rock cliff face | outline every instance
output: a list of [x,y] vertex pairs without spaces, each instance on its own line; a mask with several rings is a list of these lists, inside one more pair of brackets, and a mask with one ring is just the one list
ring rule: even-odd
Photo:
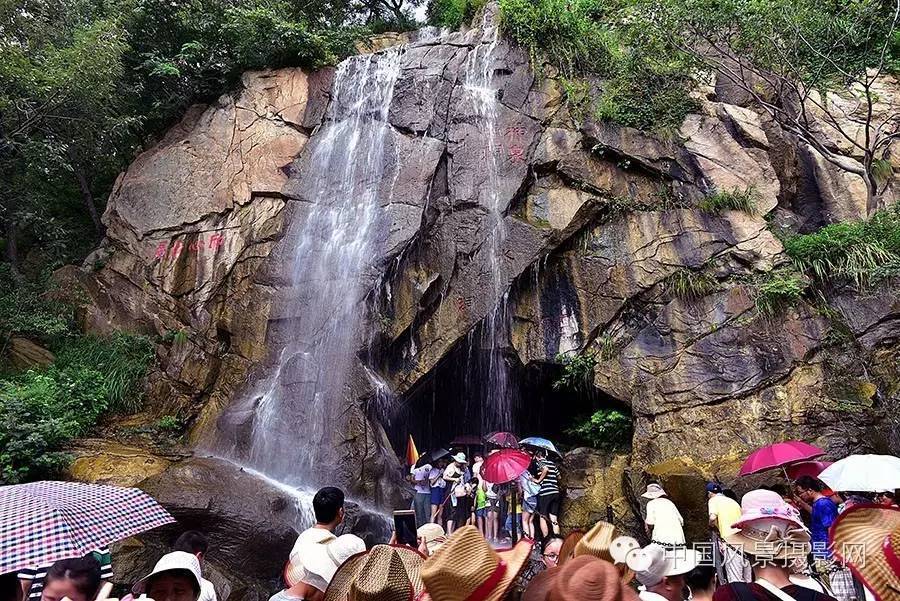
[[[651,476],[671,486],[676,497],[711,476],[731,482],[749,449],[785,437],[804,438],[834,453],[893,449],[900,360],[900,294],[895,284],[862,293],[839,288],[766,317],[755,310],[755,283],[787,261],[774,226],[805,232],[833,221],[862,218],[894,200],[892,185],[873,204],[866,201],[865,186],[747,106],[725,85],[704,90],[697,111],[669,138],[585,118],[570,110],[553,78],[536,78],[522,49],[476,29],[413,41],[404,46],[388,115],[393,179],[388,196],[377,195],[384,226],[370,271],[365,272],[356,358],[343,393],[329,399],[334,435],[316,451],[332,482],[385,505],[398,502],[400,464],[391,447],[412,430],[423,447],[446,443],[454,434],[481,432],[490,410],[462,397],[478,389],[479,360],[500,356],[515,390],[513,425],[536,428],[534,420],[561,412],[530,391],[563,352],[589,351],[600,357],[592,378],[596,394],[633,414],[634,434],[630,453],[604,457],[581,450],[569,456],[570,526],[586,525],[611,511],[627,523],[635,506],[634,489]],[[208,107],[197,107],[120,176],[105,213],[108,240],[89,262],[100,269],[66,269],[58,275],[86,291],[85,326],[100,332],[121,327],[158,335],[160,368],[148,384],[147,412],[152,418],[173,413],[187,420],[190,443],[214,450],[222,428],[249,436],[257,404],[239,404],[291,335],[284,300],[292,294],[282,273],[292,251],[288,225],[307,214],[301,176],[318,167],[309,161],[327,115],[333,71],[283,70],[245,74],[241,88]],[[757,194],[756,212],[703,212],[699,203],[711,192],[749,189]],[[489,130],[471,94],[476,64],[487,74],[493,99]],[[192,474],[209,484],[209,471],[169,460],[147,460],[190,490]],[[672,292],[671,279],[688,271],[711,282],[706,292],[687,301]],[[110,465],[90,456],[76,476],[100,478]],[[898,82],[884,79],[884,103],[900,102]],[[195,506],[186,492],[166,496],[173,508]],[[234,517],[247,508],[235,503],[220,510]],[[434,399],[457,397],[450,412]],[[166,476],[150,476],[145,485],[153,489]]]

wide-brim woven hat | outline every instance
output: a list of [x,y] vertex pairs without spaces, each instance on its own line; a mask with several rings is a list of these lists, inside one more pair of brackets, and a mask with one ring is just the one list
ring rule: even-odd
[[829,538],[836,557],[847,564],[858,578],[864,582],[880,601],[897,601],[900,597],[900,508],[871,505],[857,505],[843,512],[832,525],[829,532]]
[[544,580],[538,581],[538,590],[528,597],[529,601],[581,601],[587,599],[594,601],[638,601],[638,595],[620,579],[619,570],[609,562],[589,555],[583,555],[574,558],[558,569],[548,570]]
[[560,549],[559,557],[557,565],[561,566],[575,556],[575,550],[581,539],[585,536],[585,532],[580,530],[573,530],[566,536]]
[[421,574],[430,598],[434,601],[460,601],[477,598],[481,601],[497,601],[503,599],[530,556],[533,544],[530,540],[520,540],[512,549],[496,552],[475,527],[470,525],[459,529],[423,564]]
[[537,574],[531,579],[521,597],[521,601],[546,601],[552,588],[556,581],[556,575],[563,567],[556,566],[542,571]]
[[347,601],[347,599],[378,599],[382,601],[406,601],[420,594],[425,589],[421,576],[421,569],[425,558],[418,551],[405,546],[393,545],[376,545],[366,552],[352,556],[337,570],[325,593],[325,601]]

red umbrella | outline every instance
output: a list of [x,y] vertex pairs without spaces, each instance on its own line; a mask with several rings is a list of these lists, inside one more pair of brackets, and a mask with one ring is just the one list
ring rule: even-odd
[[496,432],[486,437],[485,442],[502,448],[517,449],[519,445],[517,437],[513,434],[509,432]]
[[[501,449],[491,453],[485,458],[481,470],[481,477],[488,482],[495,484],[503,484],[515,480],[525,472],[530,464],[532,459],[528,453],[517,449]],[[510,486],[510,507],[516,507],[516,486]],[[515,516],[513,516],[511,536],[514,545],[517,537]]]
[[532,458],[528,453],[515,449],[501,449],[488,455],[483,464],[481,470],[481,477],[490,483],[499,484],[510,482],[518,478],[530,465]]
[[749,456],[743,464],[739,472],[739,476],[752,474],[812,459],[825,454],[822,449],[801,441],[787,441],[760,448]]
[[791,480],[796,480],[802,476],[807,475],[817,479],[819,475],[824,469],[832,464],[832,462],[824,461],[807,461],[790,465],[785,468],[788,475]]

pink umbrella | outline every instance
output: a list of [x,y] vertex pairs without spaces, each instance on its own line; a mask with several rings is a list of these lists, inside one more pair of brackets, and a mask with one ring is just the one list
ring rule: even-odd
[[823,470],[832,464],[832,462],[824,461],[806,461],[786,466],[785,470],[791,480],[796,480],[802,476],[807,475],[816,479]]
[[[516,480],[527,470],[532,460],[531,456],[526,452],[516,449],[501,449],[488,455],[485,459],[480,473],[483,479],[494,484],[502,484]],[[517,485],[510,486],[511,507],[516,507],[516,491]],[[517,539],[516,524],[516,519],[512,519],[511,537],[514,545]]]
[[740,470],[738,475],[743,476],[785,466],[791,464],[809,460],[824,454],[822,449],[801,441],[785,441],[760,448],[747,457]]
[[496,432],[488,436],[485,440],[486,443],[502,448],[517,449],[519,445],[519,443],[515,435],[509,432]]

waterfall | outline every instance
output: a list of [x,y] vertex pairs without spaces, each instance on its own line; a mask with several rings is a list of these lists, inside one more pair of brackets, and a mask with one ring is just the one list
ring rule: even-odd
[[252,417],[248,445],[246,431],[224,432],[216,450],[279,482],[296,486],[327,480],[331,466],[321,464],[322,450],[344,433],[334,432],[351,372],[362,310],[360,303],[385,224],[382,206],[390,199],[397,167],[387,118],[405,47],[396,47],[380,53],[350,57],[336,68],[329,108],[323,125],[309,140],[287,194],[294,199],[294,215],[284,240],[284,280],[275,337],[281,346],[271,370],[238,410]]
[[[502,251],[506,235],[503,211],[505,202],[500,193],[498,153],[502,151],[497,130],[499,101],[494,76],[494,54],[499,42],[499,30],[494,12],[486,9],[482,16],[481,39],[467,57],[463,87],[469,99],[485,140],[485,168],[487,183],[487,237],[484,243],[487,249],[491,280],[491,297],[499,299],[485,319],[479,336],[469,336],[469,354],[472,371],[487,378],[487,386],[482,388],[485,396],[482,400],[482,427],[484,435],[492,430],[509,430],[513,428],[512,417],[513,410],[509,382],[508,367],[504,359],[502,347],[509,335],[507,308],[508,293]],[[486,365],[483,352],[473,353],[473,345],[478,345],[478,350],[487,352]],[[473,358],[477,365],[472,365]]]

